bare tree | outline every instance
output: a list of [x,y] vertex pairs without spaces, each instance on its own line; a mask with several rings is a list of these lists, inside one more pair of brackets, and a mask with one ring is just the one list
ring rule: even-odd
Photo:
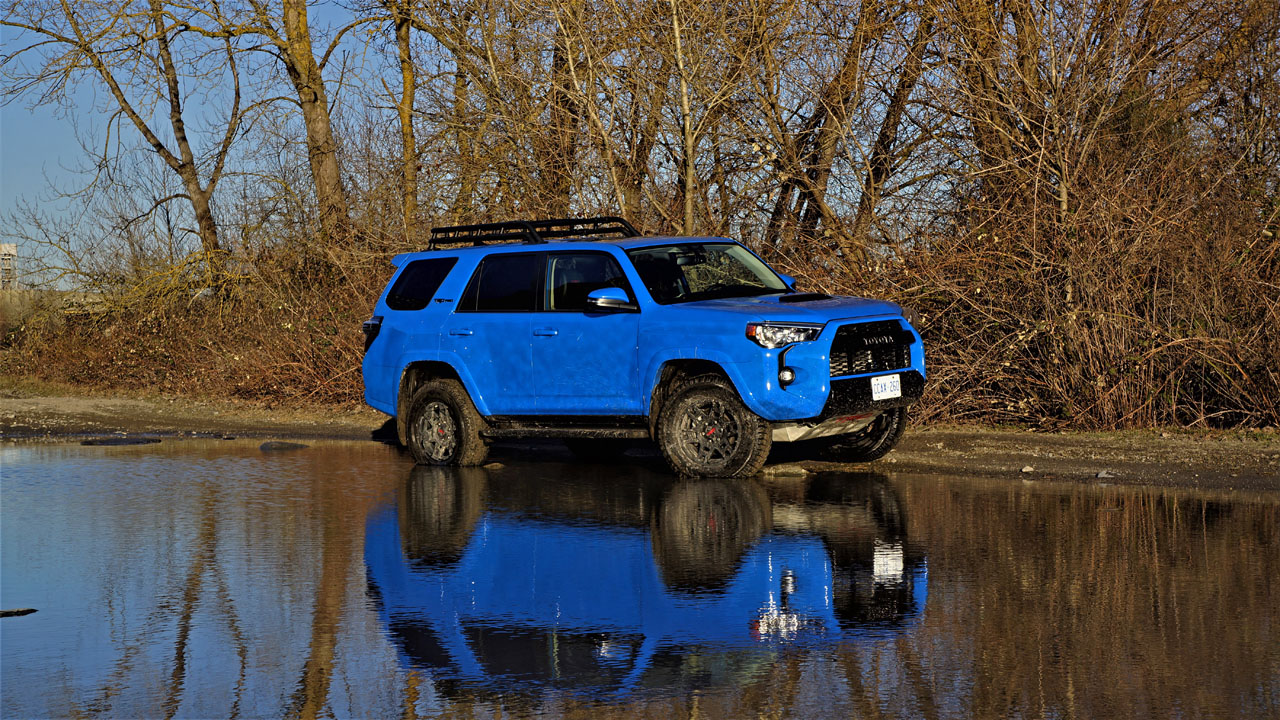
[[405,240],[412,238],[418,215],[418,173],[419,163],[417,141],[414,125],[414,105],[417,88],[417,66],[414,62],[411,39],[414,9],[412,0],[380,0],[381,7],[389,16],[395,40],[396,56],[401,81],[398,95],[383,82],[384,91],[395,101],[401,141],[400,182],[401,205]]
[[[27,43],[0,59],[7,83],[3,93],[8,100],[29,96],[36,103],[70,103],[69,89],[84,80],[105,88],[111,100],[109,129],[122,119],[140,134],[152,151],[180,178],[183,191],[156,199],[147,214],[179,198],[189,202],[202,250],[211,257],[222,248],[212,207],[215,189],[224,175],[227,158],[245,120],[257,105],[242,106],[239,61],[240,50],[229,36],[206,44],[182,18],[166,9],[159,0],[126,4],[88,2],[45,4],[10,2],[4,8],[3,25],[18,30]],[[187,105],[203,90],[226,101],[226,114],[210,132],[209,148],[199,149],[188,126]],[[118,146],[110,141],[99,152],[96,162],[101,168],[111,164]],[[227,84],[208,87],[224,76]]]
[[359,16],[335,32],[324,53],[317,59],[305,0],[282,0],[276,9],[263,0],[245,0],[246,6],[224,6],[219,3],[194,7],[190,12],[198,14],[202,22],[192,22],[184,27],[210,37],[223,38],[260,38],[265,42],[254,49],[264,50],[279,61],[293,90],[293,99],[299,110],[305,130],[305,140],[322,235],[332,243],[344,238],[350,233],[350,217],[339,157],[338,142],[332,127],[330,102],[323,74],[327,64],[345,35],[355,27],[382,20],[381,16]]
[[[836,235],[841,248],[848,258],[865,258],[864,238],[846,232],[839,213],[828,201],[828,191],[837,155],[849,131],[854,112],[863,99],[868,83],[864,58],[883,38],[891,26],[881,16],[898,12],[896,8],[884,6],[880,0],[864,0],[850,19],[846,37],[840,42],[838,63],[833,74],[818,82],[812,97],[791,98],[771,89],[779,85],[778,71],[785,61],[775,57],[760,65],[766,72],[756,80],[764,103],[764,123],[777,148],[776,169],[780,185],[766,231],[766,242],[775,246],[788,239],[787,227],[803,238],[814,238],[821,223],[826,231]],[[794,127],[789,116],[803,107],[810,109],[799,116]]]
[[894,91],[890,97],[870,154],[855,216],[844,249],[848,253],[856,252],[856,248],[866,247],[869,241],[868,236],[875,212],[884,191],[885,183],[892,173],[899,152],[898,137],[910,98],[924,71],[924,56],[934,31],[935,18],[927,7],[918,23]]

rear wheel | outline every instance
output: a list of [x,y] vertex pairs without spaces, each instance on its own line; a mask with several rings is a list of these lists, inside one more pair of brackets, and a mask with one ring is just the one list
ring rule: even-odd
[[748,477],[757,474],[763,465],[772,443],[770,423],[752,412],[743,404],[736,391],[724,377],[716,374],[706,374],[689,379],[677,387],[662,409],[658,424],[658,443],[665,459],[679,475],[697,477]]
[[465,390],[458,382],[451,380],[434,380],[424,384],[415,392],[409,404],[407,431],[408,446],[418,464],[471,466],[483,463],[488,453],[488,448],[480,434],[484,426],[483,420],[476,411]]
[[883,410],[865,429],[856,432],[837,436],[828,440],[815,441],[823,444],[820,452],[828,459],[844,462],[869,462],[883,457],[893,448],[901,437],[907,424],[907,411],[905,407]]

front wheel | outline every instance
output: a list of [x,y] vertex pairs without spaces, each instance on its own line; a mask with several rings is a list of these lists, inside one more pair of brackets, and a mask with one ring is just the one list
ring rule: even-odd
[[883,457],[893,448],[901,437],[907,424],[907,410],[903,407],[884,410],[864,429],[856,432],[838,436],[826,441],[821,454],[829,459],[842,462],[869,462]]
[[723,376],[708,374],[689,379],[674,390],[670,399],[662,409],[658,424],[658,443],[664,457],[678,475],[696,477],[748,477],[757,474],[763,465],[772,444],[772,431],[769,423],[752,412],[744,405],[732,385]]
[[409,404],[407,431],[408,446],[417,463],[425,465],[446,465],[473,466],[483,463],[488,453],[488,448],[480,434],[483,427],[483,420],[475,409],[465,390],[458,382],[450,380],[435,380],[426,383],[415,392]]

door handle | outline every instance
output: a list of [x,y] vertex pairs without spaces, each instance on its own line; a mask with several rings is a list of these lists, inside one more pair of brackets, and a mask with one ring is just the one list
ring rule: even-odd
[[556,336],[559,332],[553,328],[537,328],[533,330],[533,334],[537,336]]
[[473,335],[473,330],[466,328],[451,328],[448,333],[453,336],[469,336]]

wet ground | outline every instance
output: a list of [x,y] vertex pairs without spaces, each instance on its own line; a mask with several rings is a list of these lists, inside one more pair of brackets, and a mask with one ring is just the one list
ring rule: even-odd
[[1036,473],[990,478],[977,471],[924,473],[907,462],[874,464],[870,470],[768,475],[754,481],[676,481],[643,452],[606,464],[575,463],[556,448],[507,448],[488,468],[418,469],[395,447],[365,442],[305,441],[310,447],[261,449],[261,440],[168,439],[147,445],[11,444],[0,446],[0,609],[34,608],[36,613],[0,619],[0,714],[4,717],[563,716],[674,717],[1280,717],[1280,492],[1049,481]]
[[[1221,489],[1280,490],[1280,433],[1275,428],[1253,431],[1146,430],[1119,432],[1032,432],[1005,427],[911,427],[892,453],[868,467],[885,471],[1006,479]],[[394,428],[386,426],[387,416],[365,407],[281,406],[271,403],[112,393],[88,397],[81,388],[42,385],[0,377],[0,442],[66,442],[70,440],[136,438],[214,438],[394,440]],[[862,471],[869,466],[821,462],[778,443],[764,471],[772,475]],[[508,450],[508,455],[519,457],[528,453]]]

